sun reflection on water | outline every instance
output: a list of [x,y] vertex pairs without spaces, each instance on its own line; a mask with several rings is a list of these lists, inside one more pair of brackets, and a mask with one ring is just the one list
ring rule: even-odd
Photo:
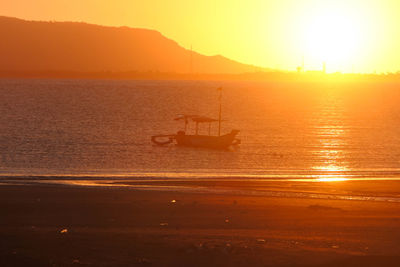
[[347,145],[346,136],[348,133],[348,129],[344,124],[344,113],[342,108],[340,108],[340,102],[333,101],[328,101],[323,109],[326,111],[318,115],[317,122],[318,120],[318,125],[315,129],[317,138],[317,150],[315,151],[315,155],[318,159],[312,169],[318,173],[316,180],[323,182],[344,181],[349,179],[346,174],[349,170],[345,155],[345,148]]

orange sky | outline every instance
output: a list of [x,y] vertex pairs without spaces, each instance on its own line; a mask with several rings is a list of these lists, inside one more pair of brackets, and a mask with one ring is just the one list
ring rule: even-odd
[[232,59],[245,63],[286,70],[294,70],[304,62],[305,70],[320,70],[324,61],[328,72],[394,72],[400,70],[400,54],[397,49],[400,45],[400,1],[396,0],[333,0],[278,0],[274,1],[258,0],[204,0],[200,1],[180,0],[47,0],[0,0],[0,15],[9,16],[33,20],[80,21],[98,24],[116,26],[125,26],[155,29],[188,49],[192,45],[194,50],[207,55],[221,54]]

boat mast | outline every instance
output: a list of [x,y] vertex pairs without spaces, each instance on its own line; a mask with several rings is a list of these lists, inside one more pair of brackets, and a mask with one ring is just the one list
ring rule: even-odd
[[220,87],[217,89],[219,92],[219,117],[218,121],[219,123],[218,132],[218,136],[220,136],[221,130],[221,118],[222,102],[222,87]]

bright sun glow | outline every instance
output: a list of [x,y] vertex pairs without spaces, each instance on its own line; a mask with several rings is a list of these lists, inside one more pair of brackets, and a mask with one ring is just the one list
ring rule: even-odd
[[357,59],[357,53],[359,49],[363,44],[361,36],[362,30],[359,18],[354,14],[349,14],[343,9],[326,8],[315,10],[310,15],[303,26],[303,47],[305,60],[315,66],[320,66],[321,71],[326,63],[326,72],[333,72],[338,71],[345,72],[351,72],[354,65]]

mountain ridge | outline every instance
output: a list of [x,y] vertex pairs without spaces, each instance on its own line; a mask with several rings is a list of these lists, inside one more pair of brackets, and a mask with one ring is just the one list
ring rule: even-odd
[[27,72],[31,71],[42,72],[50,71],[99,72],[148,72],[181,73],[230,74],[253,72],[261,69],[252,65],[243,64],[219,55],[207,56],[183,48],[175,41],[164,36],[156,30],[139,28],[107,26],[78,22],[64,22],[30,21],[10,17],[0,16],[0,35],[3,39],[0,43],[0,71],[17,72]]

